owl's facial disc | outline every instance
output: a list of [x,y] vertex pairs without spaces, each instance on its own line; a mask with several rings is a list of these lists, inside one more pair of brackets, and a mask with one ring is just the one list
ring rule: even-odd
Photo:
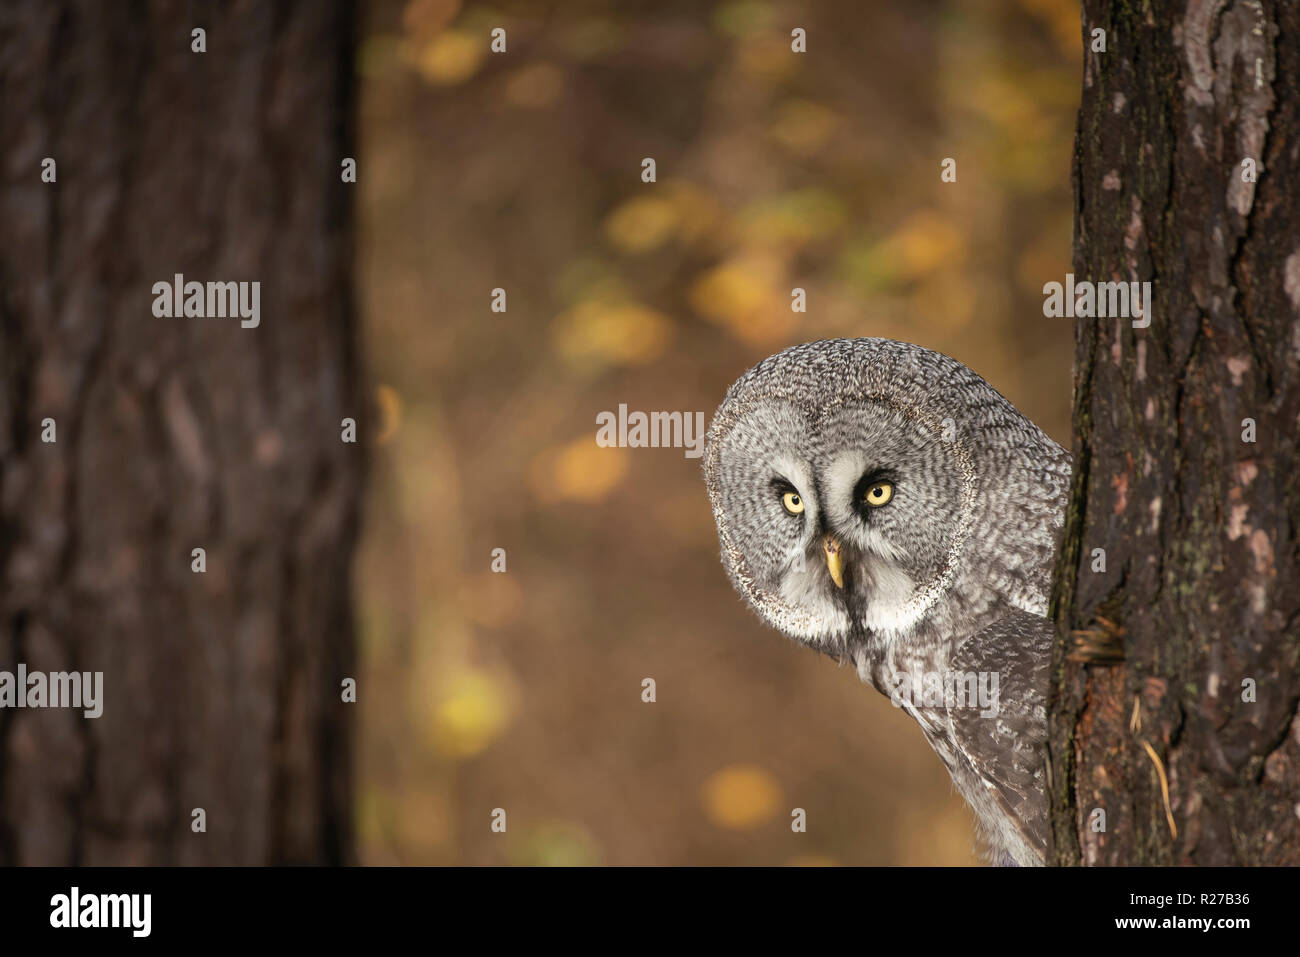
[[739,591],[767,622],[792,637],[833,653],[841,653],[857,634],[899,635],[912,628],[946,586],[945,567],[962,518],[964,474],[953,462],[953,445],[934,427],[880,399],[855,397],[815,410],[772,397],[751,396],[716,421],[712,444],[705,454],[725,563]]

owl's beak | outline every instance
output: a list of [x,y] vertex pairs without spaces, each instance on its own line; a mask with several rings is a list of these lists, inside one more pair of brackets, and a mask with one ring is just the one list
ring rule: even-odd
[[843,574],[844,565],[842,548],[840,544],[834,537],[828,535],[824,537],[823,544],[827,566],[832,579],[837,587],[842,589],[844,587]]

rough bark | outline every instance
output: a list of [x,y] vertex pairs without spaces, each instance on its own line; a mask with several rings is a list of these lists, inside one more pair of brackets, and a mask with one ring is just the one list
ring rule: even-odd
[[[1300,521],[1300,122],[1300,5],[1293,1],[1084,2],[1084,90],[1076,137],[1074,270],[1078,280],[1152,280],[1155,304],[1149,329],[1122,319],[1076,319],[1074,498],[1067,520],[1054,606],[1059,633],[1050,741],[1054,862],[1065,864],[1300,864],[1300,573],[1296,567]],[[1091,51],[1093,28],[1106,30],[1107,52]],[[1258,183],[1243,181],[1243,159],[1258,165]],[[1106,572],[1093,572],[1093,549],[1105,549]],[[1092,828],[1093,809],[1105,810],[1105,832]],[[1256,442],[1243,441],[1245,419],[1255,420]],[[1254,683],[1256,700],[1243,700],[1246,680]]]
[[[340,160],[351,151],[353,25],[349,3],[115,4],[22,0],[0,10],[0,657],[0,669],[103,671],[103,716],[92,720],[73,710],[0,710],[0,863],[80,864],[334,862],[350,860],[350,734],[339,682],[355,673],[348,572],[357,528],[362,469],[358,446],[340,442],[340,419],[363,416],[351,283],[351,186],[340,181]],[[151,287],[178,274],[197,281],[261,281],[261,325],[247,330],[235,319],[155,318]],[[191,572],[191,550],[206,548],[207,573]],[[57,160],[57,183],[41,183],[44,157]],[[207,53],[190,50],[194,27],[206,29]],[[195,807],[207,811],[206,834],[190,828]],[[41,441],[44,418],[56,420],[57,442]]]

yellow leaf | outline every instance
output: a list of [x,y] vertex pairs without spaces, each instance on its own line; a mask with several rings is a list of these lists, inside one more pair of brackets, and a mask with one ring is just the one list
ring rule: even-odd
[[670,239],[680,220],[678,208],[669,199],[648,196],[630,200],[617,207],[608,217],[605,224],[605,233],[610,242],[624,252],[635,254],[655,249]]
[[781,797],[781,790],[772,775],[760,767],[749,765],[733,765],[717,771],[703,784],[702,801],[706,815],[712,823],[720,827],[735,830],[753,829],[768,820],[776,813]]
[[762,264],[754,260],[736,259],[725,262],[705,273],[693,283],[688,293],[690,304],[704,318],[727,325],[738,325],[761,310],[774,293]]
[[438,35],[419,50],[415,62],[416,68],[425,79],[437,85],[454,85],[464,82],[477,72],[487,52],[487,38],[462,31],[449,30]]
[[397,433],[401,425],[403,407],[401,399],[397,392],[389,386],[379,385],[376,389],[376,404],[378,411],[378,426],[379,430],[375,438],[375,444],[380,446],[388,444]]
[[634,303],[609,303],[596,300],[581,303],[557,317],[552,328],[552,337],[557,353],[571,362],[593,362],[597,364],[643,364],[658,358],[667,348],[673,332],[671,320],[656,310]]
[[563,501],[596,502],[605,498],[625,477],[628,471],[627,451],[621,448],[597,446],[594,431],[559,448],[546,450],[534,459],[530,468],[530,483],[535,495],[543,502],[554,503]]
[[446,756],[463,759],[481,753],[500,735],[508,724],[509,710],[504,686],[485,671],[474,669],[465,669],[445,680],[434,704],[430,736],[435,749]]
[[908,219],[888,241],[889,249],[897,265],[898,274],[905,279],[914,279],[940,268],[951,267],[965,258],[965,243],[961,233],[950,221],[931,211],[922,211]]
[[786,339],[797,324],[797,316],[790,308],[789,290],[783,290],[776,285],[777,277],[785,272],[782,264],[774,257],[750,255],[727,261],[699,277],[688,290],[688,300],[693,309],[705,319],[722,325],[743,341],[755,344],[765,344]]

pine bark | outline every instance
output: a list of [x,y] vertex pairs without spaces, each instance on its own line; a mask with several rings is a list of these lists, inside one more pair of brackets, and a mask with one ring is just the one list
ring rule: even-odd
[[[1076,279],[1153,281],[1154,307],[1148,329],[1123,319],[1076,319],[1074,435],[1075,479],[1053,605],[1059,636],[1050,717],[1051,861],[1061,864],[1300,864],[1300,454],[1300,5],[1292,0],[1153,0],[1143,3],[1084,0],[1084,74],[1074,162]],[[1093,51],[1094,29],[1105,30],[1106,52]],[[1093,570],[1103,548],[1105,572]]]
[[[340,182],[340,161],[352,152],[354,24],[347,0],[289,4],[118,4],[16,0],[0,9],[0,652],[0,669],[103,671],[103,715],[92,720],[73,710],[0,710],[0,864],[326,863],[351,860],[350,717],[339,684],[355,674],[349,568],[357,531],[363,464],[359,446],[340,442],[341,418],[364,418],[351,284],[352,186]],[[179,274],[196,281],[261,281],[261,323],[246,330],[237,319],[154,317],[152,285]],[[56,160],[57,182],[40,180],[45,157]],[[206,549],[206,573],[191,571],[194,548]],[[206,53],[191,50],[194,28],[206,29]],[[42,442],[42,420],[55,420],[57,442]],[[206,812],[206,833],[192,830],[198,807]]]

